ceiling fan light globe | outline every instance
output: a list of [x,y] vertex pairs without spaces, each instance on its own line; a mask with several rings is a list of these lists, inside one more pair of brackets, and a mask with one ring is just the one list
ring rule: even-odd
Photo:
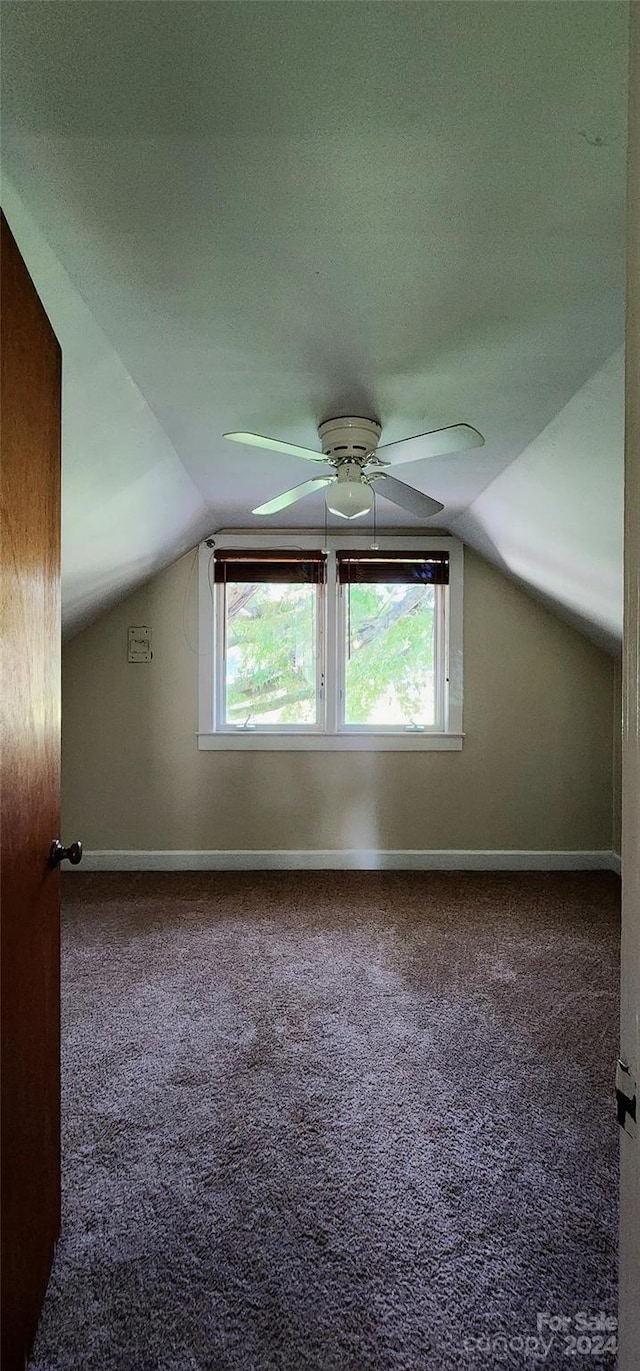
[[368,484],[351,481],[337,481],[328,488],[325,496],[327,509],[332,513],[346,519],[353,519],[364,515],[370,512],[373,504],[373,490]]

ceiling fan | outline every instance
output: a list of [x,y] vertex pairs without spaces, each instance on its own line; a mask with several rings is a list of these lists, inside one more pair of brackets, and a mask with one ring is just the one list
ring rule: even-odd
[[433,516],[444,508],[441,503],[388,474],[384,467],[465,450],[484,445],[484,437],[468,424],[458,424],[378,447],[382,425],[369,418],[348,416],[329,419],[319,425],[318,431],[322,452],[247,432],[227,432],[222,436],[233,441],[318,462],[333,468],[332,473],[319,475],[255,508],[251,513],[263,516],[272,515],[319,489],[326,487],[325,497],[328,511],[347,519],[353,519],[371,511],[375,489],[388,500],[422,518]]

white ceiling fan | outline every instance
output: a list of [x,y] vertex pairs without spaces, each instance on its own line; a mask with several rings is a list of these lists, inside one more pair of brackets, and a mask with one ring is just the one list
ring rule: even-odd
[[441,511],[444,505],[388,474],[385,467],[461,451],[484,445],[484,437],[468,424],[458,424],[378,447],[382,425],[370,418],[346,416],[329,419],[320,424],[318,430],[322,452],[247,432],[228,432],[223,435],[226,439],[324,464],[333,468],[332,473],[319,475],[255,508],[251,513],[263,516],[272,515],[319,489],[326,487],[325,499],[329,511],[346,519],[352,519],[370,512],[375,489],[388,500],[424,519]]

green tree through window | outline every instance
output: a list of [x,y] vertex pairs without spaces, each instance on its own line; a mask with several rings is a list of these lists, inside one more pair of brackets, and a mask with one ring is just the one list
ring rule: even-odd
[[316,720],[316,585],[245,583],[227,586],[227,720],[234,723],[277,724],[314,724]]
[[[226,719],[230,723],[310,725],[316,722],[316,643],[317,586],[304,584],[229,584],[226,589],[227,650],[226,675]],[[432,724],[434,720],[434,590],[432,585],[362,584],[345,587],[345,720],[347,724],[384,725]]]
[[345,587],[347,599],[346,628],[345,718],[347,724],[395,725],[432,724],[434,716],[434,591],[431,585],[359,584]]

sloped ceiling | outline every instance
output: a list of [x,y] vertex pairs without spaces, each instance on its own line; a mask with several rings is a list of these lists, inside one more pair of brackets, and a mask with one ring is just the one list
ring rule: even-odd
[[562,616],[613,651],[621,640],[622,626],[623,578],[622,546],[624,511],[624,370],[622,350],[593,375],[535,440],[515,459],[451,526],[454,532],[561,612]]
[[[613,2],[402,3],[135,3],[13,3],[2,6],[4,200],[6,212],[64,348],[64,596],[67,627],[75,628],[213,528],[253,524],[250,507],[308,476],[297,460],[230,446],[220,438],[224,429],[251,429],[314,446],[316,424],[333,413],[367,413],[382,419],[385,441],[465,419],[483,430],[487,446],[462,456],[413,462],[397,474],[445,503],[437,524],[458,533],[605,646],[615,646],[621,630],[621,345],[623,333],[626,5]],[[287,526],[323,523],[320,494],[286,511]],[[379,499],[380,522],[417,528],[416,520]]]
[[6,175],[3,179],[3,206],[63,349],[63,491],[62,514],[63,616],[65,632],[70,634],[139,582],[204,536],[210,529],[211,512],[146,401],[26,210]]

